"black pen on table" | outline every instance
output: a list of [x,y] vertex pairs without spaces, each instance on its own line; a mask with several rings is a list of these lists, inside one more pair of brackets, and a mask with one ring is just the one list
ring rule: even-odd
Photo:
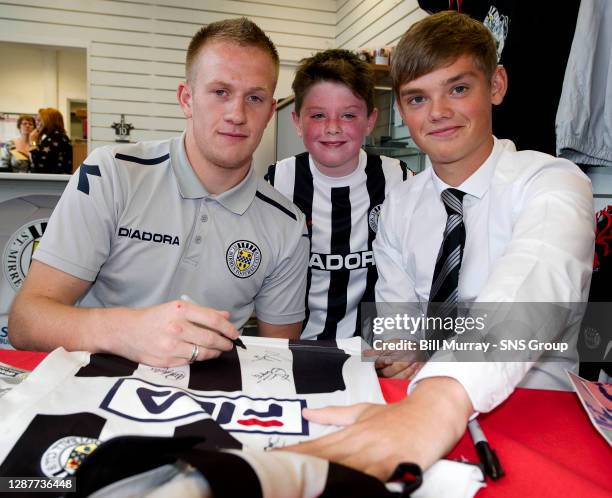
[[484,467],[486,475],[487,475],[493,480],[497,480],[504,475],[504,471],[495,451],[490,446],[479,423],[476,419],[474,419],[468,422],[468,428],[475,448],[480,460]]
[[[245,345],[239,336],[237,339],[230,339],[236,347],[240,347],[246,350],[247,349]],[[186,294],[182,294],[180,298],[181,300],[195,304],[198,304]]]

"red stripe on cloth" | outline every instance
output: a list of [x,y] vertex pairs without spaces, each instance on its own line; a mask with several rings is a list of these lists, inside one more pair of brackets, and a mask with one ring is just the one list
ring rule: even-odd
[[284,425],[283,423],[277,420],[272,420],[264,421],[256,419],[244,419],[242,420],[238,420],[237,423],[247,426],[255,425],[265,427],[280,427]]

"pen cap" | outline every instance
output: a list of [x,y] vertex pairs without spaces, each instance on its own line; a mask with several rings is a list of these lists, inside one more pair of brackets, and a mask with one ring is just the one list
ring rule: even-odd
[[489,445],[487,442],[481,441],[475,444],[475,448],[478,454],[480,460],[484,466],[486,474],[494,480],[497,480],[503,476],[504,472],[496,453]]

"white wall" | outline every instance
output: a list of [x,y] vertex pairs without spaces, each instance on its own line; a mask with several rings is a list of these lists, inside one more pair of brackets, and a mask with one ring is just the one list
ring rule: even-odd
[[41,69],[43,65],[43,53],[39,48],[27,45],[10,43],[0,43],[0,58],[3,62],[4,69],[0,78],[0,112],[21,113],[35,113],[45,102],[45,94],[43,81],[45,74]]
[[3,67],[11,69],[3,71],[0,80],[0,113],[22,113],[35,114],[40,107],[56,107],[62,114],[69,132],[69,110],[67,104],[67,98],[87,100],[86,53],[84,49],[45,47],[37,45],[0,42],[0,58],[3,62]]
[[338,6],[335,43],[336,47],[352,50],[360,48],[369,48],[389,46],[395,45],[403,33],[413,24],[427,15],[424,11],[419,8],[417,0],[338,0]]
[[76,49],[68,50],[64,49],[57,52],[58,100],[58,108],[64,117],[66,130],[70,135],[70,111],[68,99],[87,101],[87,66],[86,51]]

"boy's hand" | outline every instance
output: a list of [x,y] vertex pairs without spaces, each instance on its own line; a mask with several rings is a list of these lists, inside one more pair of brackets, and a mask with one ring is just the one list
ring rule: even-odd
[[379,357],[375,363],[376,370],[379,377],[402,379],[412,379],[425,363],[421,362],[410,362],[394,361],[387,357]]
[[[367,350],[363,352],[363,357],[375,357],[375,367],[379,377],[403,379],[412,379],[424,364],[416,351],[387,351]],[[398,342],[397,338],[385,342]]]

